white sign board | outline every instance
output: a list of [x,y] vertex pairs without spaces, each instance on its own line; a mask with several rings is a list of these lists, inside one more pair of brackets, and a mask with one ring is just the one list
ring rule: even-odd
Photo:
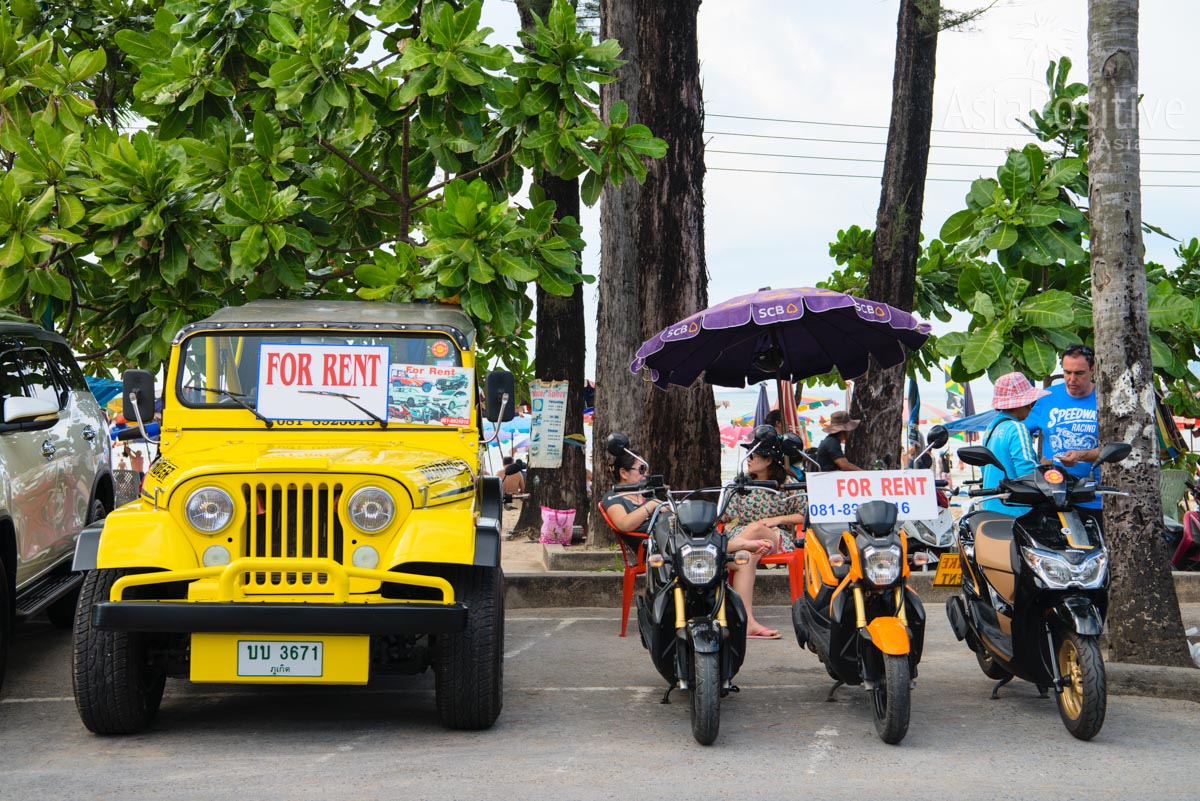
[[473,391],[473,369],[453,366],[402,364],[391,364],[389,374],[388,405],[388,420],[400,423],[464,427],[470,425],[471,398]]
[[370,421],[371,417],[353,404],[368,410],[382,419],[387,419],[387,400],[389,351],[388,347],[290,344],[262,344],[260,348],[256,407],[260,414],[272,420]]
[[549,382],[531,381],[530,385],[531,405],[531,427],[529,451],[529,466],[539,468],[557,468],[561,466],[566,414],[566,406],[569,383],[565,381]]
[[929,520],[938,517],[934,474],[932,470],[897,470],[893,471],[841,471],[806,474],[810,523],[841,523],[854,521],[859,504],[874,500],[887,501],[897,506],[899,520]]

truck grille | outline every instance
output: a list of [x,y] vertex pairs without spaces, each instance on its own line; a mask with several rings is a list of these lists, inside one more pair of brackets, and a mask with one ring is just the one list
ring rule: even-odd
[[[243,538],[243,553],[250,557],[267,558],[327,558],[339,563],[343,563],[343,528],[337,513],[338,500],[343,488],[339,483],[278,483],[260,482],[241,486],[248,513]],[[248,592],[331,592],[328,575],[317,572],[254,572],[245,574],[243,581]]]

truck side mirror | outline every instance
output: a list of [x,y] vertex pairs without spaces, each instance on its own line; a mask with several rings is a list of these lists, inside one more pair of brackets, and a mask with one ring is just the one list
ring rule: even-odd
[[486,378],[485,395],[485,418],[491,422],[506,422],[513,419],[515,415],[515,385],[514,378],[511,372],[500,370],[489,372]]
[[[148,424],[153,419],[155,411],[154,384],[154,378],[150,372],[143,370],[127,370],[123,372],[122,391],[122,413],[129,424],[134,427],[137,423],[139,413],[142,422]],[[137,411],[135,415],[135,404]]]

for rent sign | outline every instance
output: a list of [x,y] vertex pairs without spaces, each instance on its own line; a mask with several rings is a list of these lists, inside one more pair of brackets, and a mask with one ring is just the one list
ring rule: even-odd
[[[387,419],[387,397],[389,348],[373,346],[336,346],[289,344],[262,344],[260,350],[257,396],[257,410],[270,419],[338,421],[367,421],[372,418],[353,404],[369,410],[382,419]],[[349,396],[353,403],[338,395]]]
[[899,471],[841,471],[825,473],[810,473],[807,477],[810,521],[816,523],[836,523],[853,521],[859,505],[867,501],[881,500],[896,504],[899,520],[926,520],[936,518],[938,513],[933,472],[929,470],[903,470]]

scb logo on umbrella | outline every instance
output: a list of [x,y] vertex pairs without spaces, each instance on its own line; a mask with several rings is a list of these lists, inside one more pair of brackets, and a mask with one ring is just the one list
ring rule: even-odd
[[885,304],[879,304],[855,298],[855,307],[860,316],[866,319],[881,322],[889,322],[891,319],[891,307]]
[[789,303],[786,307],[782,305],[778,305],[755,308],[756,317],[760,320],[775,321],[792,319],[801,315],[802,313],[797,305],[793,303]]
[[662,335],[662,340],[669,340],[694,336],[699,330],[699,325],[695,320],[689,323],[685,322],[679,324],[664,331]]

